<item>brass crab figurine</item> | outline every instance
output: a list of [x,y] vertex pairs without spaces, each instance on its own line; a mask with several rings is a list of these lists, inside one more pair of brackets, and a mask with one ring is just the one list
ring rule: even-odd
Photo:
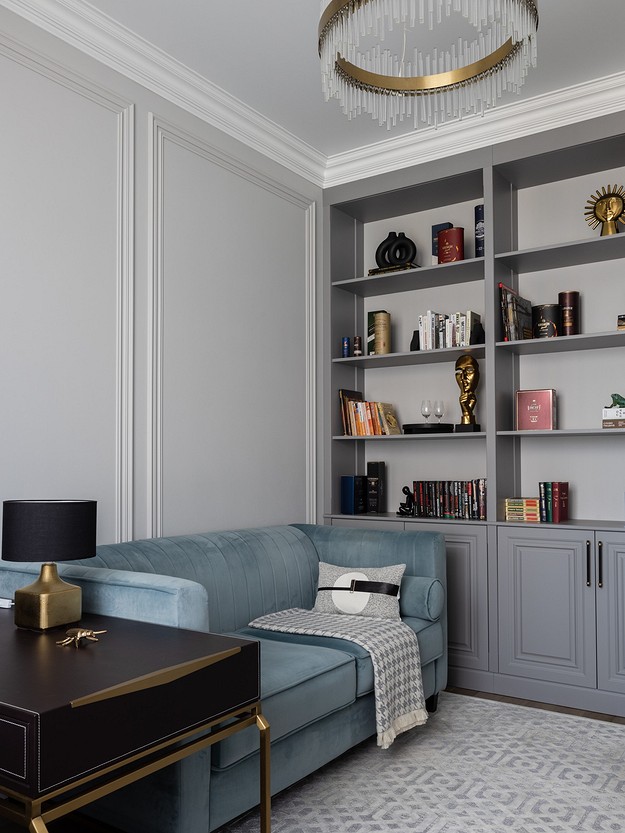
[[82,639],[95,642],[99,641],[96,635],[104,634],[108,631],[104,630],[100,630],[96,631],[88,629],[74,628],[66,630],[66,638],[56,643],[58,645],[66,646],[73,643],[77,649],[80,645]]

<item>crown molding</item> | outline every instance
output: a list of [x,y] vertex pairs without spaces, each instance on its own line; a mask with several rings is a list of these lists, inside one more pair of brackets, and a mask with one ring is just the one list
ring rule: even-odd
[[416,131],[328,158],[324,183],[326,188],[393,171],[430,161],[520,138],[556,128],[600,117],[625,110],[625,72],[489,110],[484,116],[471,117],[434,128]]
[[467,151],[625,110],[625,72],[492,109],[483,116],[470,117],[435,128],[423,129],[328,157],[180,63],[81,0],[0,0],[1,5],[229,135],[319,187],[330,187],[400,169]]
[[0,0],[0,5],[11,11],[169,101],[320,187],[324,179],[326,156],[196,73],[81,0]]

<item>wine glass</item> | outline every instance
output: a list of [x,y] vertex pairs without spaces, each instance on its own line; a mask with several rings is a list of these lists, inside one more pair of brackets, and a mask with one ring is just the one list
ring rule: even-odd
[[441,420],[445,413],[445,405],[444,401],[440,400],[436,400],[434,403],[434,411],[433,409],[434,414],[438,420],[438,424],[440,424]]
[[421,413],[427,424],[432,412],[432,405],[430,399],[423,399],[421,405]]

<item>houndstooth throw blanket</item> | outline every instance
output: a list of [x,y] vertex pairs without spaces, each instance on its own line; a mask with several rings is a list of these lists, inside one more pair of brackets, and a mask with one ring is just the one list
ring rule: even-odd
[[250,623],[251,627],[272,631],[340,638],[356,643],[367,650],[373,660],[377,742],[383,749],[387,749],[398,735],[416,726],[424,724],[427,720],[422,683],[419,647],[415,633],[403,622],[370,617],[320,613],[294,608],[259,617]]

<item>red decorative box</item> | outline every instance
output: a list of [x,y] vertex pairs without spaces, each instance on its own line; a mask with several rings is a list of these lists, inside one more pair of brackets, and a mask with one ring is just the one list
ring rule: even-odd
[[515,415],[515,430],[552,430],[556,428],[557,421],[556,398],[556,391],[552,389],[541,389],[537,390],[516,390]]
[[437,236],[438,240],[438,263],[444,263],[464,260],[464,229],[460,227],[454,227],[439,231]]

